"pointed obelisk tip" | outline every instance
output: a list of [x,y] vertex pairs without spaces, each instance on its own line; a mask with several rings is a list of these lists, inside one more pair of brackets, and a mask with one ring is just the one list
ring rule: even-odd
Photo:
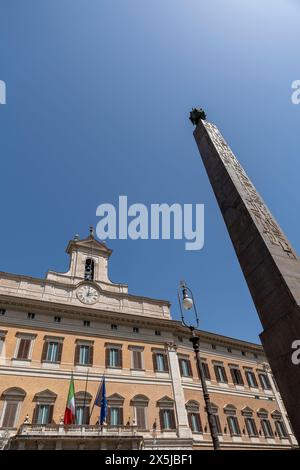
[[190,113],[189,118],[193,125],[196,126],[197,126],[200,120],[204,120],[206,119],[206,115],[205,111],[201,108],[193,108],[191,112]]

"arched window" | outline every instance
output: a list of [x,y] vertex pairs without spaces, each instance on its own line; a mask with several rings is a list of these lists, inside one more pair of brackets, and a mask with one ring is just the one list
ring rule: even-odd
[[229,429],[231,436],[240,436],[241,434],[239,423],[237,418],[236,413],[237,408],[233,405],[229,404],[224,407],[224,412],[227,416],[227,421]]
[[147,411],[149,400],[149,398],[143,395],[137,395],[135,396],[134,396],[130,403],[134,408],[135,423],[136,423],[138,429],[143,430],[147,429]]
[[76,414],[76,424],[80,425],[89,424],[90,412],[90,404],[92,400],[92,396],[89,392],[80,391],[75,394]]
[[106,398],[108,407],[107,414],[107,424],[113,426],[122,426],[123,424],[123,410],[124,398],[118,394],[116,393]]
[[90,258],[87,258],[85,264],[85,272],[84,276],[85,280],[93,281],[94,279],[94,260]]
[[262,408],[261,408],[257,410],[257,415],[260,419],[261,426],[263,433],[266,438],[271,438],[275,435],[274,434],[270,421],[269,422],[268,412],[266,409]]
[[21,405],[27,393],[21,388],[14,387],[6,390],[2,393],[1,398],[4,402],[2,411],[3,410],[1,418],[1,428],[13,428],[17,427],[17,423],[18,419],[20,413]]

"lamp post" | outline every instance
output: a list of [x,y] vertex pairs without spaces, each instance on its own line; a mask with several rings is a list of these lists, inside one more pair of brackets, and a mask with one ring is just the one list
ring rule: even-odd
[[[180,286],[178,290],[178,298],[180,307],[181,317],[181,321],[183,325],[189,329],[191,334],[190,341],[192,342],[194,351],[195,352],[203,393],[211,436],[214,450],[219,450],[220,446],[217,429],[215,417],[212,411],[211,403],[210,398],[207,387],[204,372],[201,361],[200,350],[200,338],[196,335],[195,330],[199,325],[199,319],[196,307],[194,300],[192,291],[187,286],[184,281],[180,281]],[[186,323],[184,317],[182,306],[186,310],[191,310],[193,307],[196,322],[196,326]]]

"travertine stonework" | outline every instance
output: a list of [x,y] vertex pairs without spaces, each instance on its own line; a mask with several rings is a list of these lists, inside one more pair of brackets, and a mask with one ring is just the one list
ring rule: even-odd
[[261,338],[265,351],[283,398],[291,420],[295,434],[300,440],[300,395],[294,391],[300,389],[300,367],[292,363],[292,343],[300,338],[300,261],[285,235],[273,217],[238,161],[214,124],[200,120],[194,132],[194,136],[236,253],[264,329]]

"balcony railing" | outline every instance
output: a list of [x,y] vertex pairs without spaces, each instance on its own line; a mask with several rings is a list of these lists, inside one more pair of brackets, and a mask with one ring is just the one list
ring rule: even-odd
[[125,437],[136,436],[139,434],[136,426],[119,426],[107,425],[103,426],[95,425],[60,425],[52,424],[48,425],[32,424],[22,424],[17,433],[18,436],[31,436],[35,435],[52,436],[58,435],[61,436],[82,436],[86,437],[103,436],[120,436]]

